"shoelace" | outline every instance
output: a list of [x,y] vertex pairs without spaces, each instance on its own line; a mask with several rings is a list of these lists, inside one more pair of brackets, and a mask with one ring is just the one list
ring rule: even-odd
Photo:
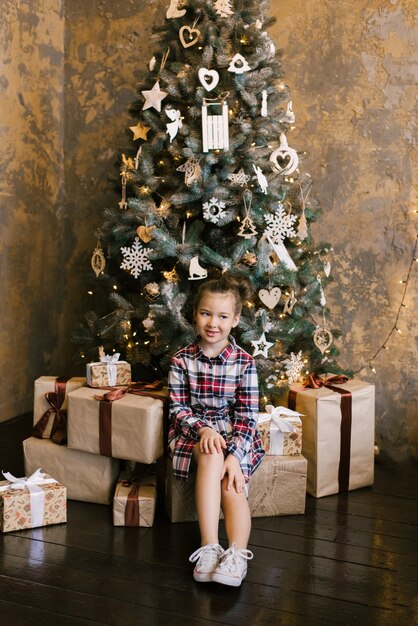
[[237,562],[237,557],[240,557],[246,560],[251,560],[254,555],[250,550],[246,549],[238,549],[235,542],[223,553],[220,562],[219,567],[223,569],[224,568],[230,571],[236,566]]
[[208,544],[199,548],[189,557],[189,561],[193,563],[201,559],[200,566],[212,565],[218,559],[221,552],[221,546],[218,544]]

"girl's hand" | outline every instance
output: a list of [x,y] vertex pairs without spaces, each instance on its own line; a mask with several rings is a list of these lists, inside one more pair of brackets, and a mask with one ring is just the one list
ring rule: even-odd
[[233,455],[231,454],[225,459],[221,480],[227,475],[227,484],[226,489],[229,491],[233,486],[238,494],[243,491],[245,484],[245,478],[242,472],[238,459]]
[[221,453],[223,449],[226,449],[227,445],[225,441],[221,435],[210,427],[204,427],[197,432],[200,437],[200,441],[199,446],[200,452],[213,454],[214,453]]

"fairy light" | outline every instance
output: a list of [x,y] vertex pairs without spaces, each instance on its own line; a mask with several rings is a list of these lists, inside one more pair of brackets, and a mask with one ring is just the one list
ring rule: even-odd
[[116,284],[114,284],[113,287],[114,290],[117,290],[118,288]]
[[93,291],[90,290],[86,293],[88,293],[88,295],[93,295]]

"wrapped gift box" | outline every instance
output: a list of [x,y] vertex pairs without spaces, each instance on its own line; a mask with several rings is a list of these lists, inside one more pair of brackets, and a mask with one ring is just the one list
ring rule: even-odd
[[[265,456],[260,465],[251,477],[249,484],[249,504],[252,517],[263,517],[283,515],[303,514],[305,510],[307,471],[307,461],[302,455],[282,456],[272,456]],[[195,476],[193,471],[187,481],[179,481],[173,477],[171,460],[167,460],[165,491],[165,504],[166,510],[172,522],[197,521],[194,499]]]
[[[312,496],[319,497],[344,492],[373,484],[374,474],[375,386],[353,378],[342,384],[329,383],[333,387],[340,389],[341,393],[325,387],[303,389],[294,384],[289,394],[289,406],[302,413],[303,433],[302,453],[308,459],[308,469],[307,490]],[[341,392],[346,394],[344,400]]]
[[268,407],[272,409],[265,413],[259,413],[258,421],[257,425],[265,452],[269,455],[297,455],[302,453],[302,422],[299,414],[284,407]]
[[[60,420],[61,416],[60,412],[63,412],[64,422],[66,422],[66,416],[68,400],[68,393],[86,385],[86,378],[80,377],[73,377],[68,379],[54,376],[42,376],[35,380],[34,387],[34,412],[33,416],[34,432],[34,436],[45,438],[50,438],[53,425],[55,420]],[[59,430],[65,435],[65,425]],[[64,437],[58,443],[65,443],[65,436]]]
[[131,384],[131,365],[125,361],[112,361],[110,357],[102,357],[105,358],[109,358],[109,361],[103,361],[87,364],[86,370],[87,384],[91,387],[97,388],[102,387],[122,386]]
[[111,456],[116,458],[135,461],[147,464],[153,463],[163,455],[163,402],[166,398],[167,390],[162,390],[153,395],[160,394],[162,399],[137,395],[128,393],[118,400],[111,402],[97,400],[95,397],[103,397],[107,392],[103,390],[91,389],[86,387],[78,389],[69,395],[68,423],[68,448],[82,450],[93,454]]
[[156,473],[150,469],[140,468],[131,473],[126,471],[121,473],[115,492],[113,500],[113,524],[116,526],[152,527],[154,520],[156,504],[157,490],[157,477]]
[[55,479],[42,472],[38,469],[26,478],[18,479],[8,474],[4,475],[11,480],[0,481],[0,531],[7,532],[67,522],[66,488]]
[[58,481],[67,488],[67,495],[68,499],[104,504],[111,504],[114,490],[120,471],[120,464],[118,460],[68,449],[67,447],[54,445],[50,440],[39,439],[31,437],[23,441],[23,446],[25,469],[27,475],[40,467],[49,474],[56,476]]

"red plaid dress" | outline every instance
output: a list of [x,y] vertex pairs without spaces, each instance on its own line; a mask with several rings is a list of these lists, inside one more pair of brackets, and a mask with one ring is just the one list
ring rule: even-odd
[[200,349],[198,337],[193,343],[179,351],[172,357],[169,376],[170,412],[170,425],[168,441],[173,458],[173,473],[177,479],[186,479],[189,474],[191,460],[194,446],[199,439],[197,432],[200,428],[209,426],[221,434],[228,445],[225,454],[232,454],[239,460],[246,482],[259,464],[265,454],[257,428],[259,403],[257,374],[254,359],[236,344],[232,336],[229,345],[216,357],[208,358]]

